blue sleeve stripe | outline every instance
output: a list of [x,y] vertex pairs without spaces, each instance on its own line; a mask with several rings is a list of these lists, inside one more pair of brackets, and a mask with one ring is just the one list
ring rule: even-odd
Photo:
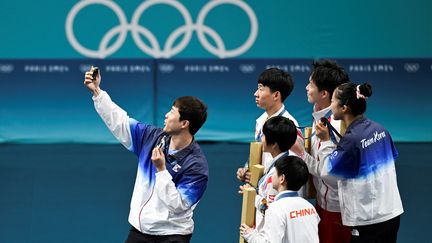
[[187,202],[189,206],[191,206],[197,203],[201,198],[206,188],[206,180],[202,180],[194,183],[193,184],[183,185],[178,186],[178,189],[183,199]]

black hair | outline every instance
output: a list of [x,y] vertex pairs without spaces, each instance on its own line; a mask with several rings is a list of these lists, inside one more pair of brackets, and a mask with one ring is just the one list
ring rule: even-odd
[[285,175],[286,184],[287,190],[297,191],[307,182],[309,175],[308,167],[304,161],[300,158],[296,156],[283,156],[275,161],[276,172],[278,176]]
[[286,98],[290,95],[294,87],[294,83],[293,79],[290,74],[280,69],[276,68],[269,68],[262,72],[259,77],[258,82],[258,83],[263,85],[264,86],[269,87],[272,93],[278,91],[280,92],[281,96],[281,101],[284,102]]
[[173,102],[173,106],[177,108],[180,114],[180,121],[185,120],[189,120],[189,132],[193,135],[200,129],[205,122],[207,118],[207,106],[201,100],[196,97],[192,96],[184,96],[178,98]]
[[349,76],[343,67],[339,66],[335,61],[329,60],[324,60],[320,61],[314,61],[312,65],[313,67],[311,73],[311,77],[314,83],[317,87],[319,91],[325,91],[329,92],[329,96],[331,100],[331,98],[335,89],[341,84],[349,82]]
[[[370,97],[372,94],[372,86],[368,83],[364,83],[360,85],[353,83],[347,83],[339,86],[335,91],[335,96],[339,101],[339,105],[343,106],[344,105],[348,106],[352,114],[355,116],[363,114],[366,110],[367,106],[366,102],[366,98]],[[359,93],[357,93],[357,86],[358,90]]]
[[288,151],[294,144],[296,140],[297,136],[297,130],[295,124],[289,119],[285,117],[281,116],[276,116],[269,119],[264,123],[263,128],[263,134],[265,135],[265,139],[267,144],[271,145],[276,143],[281,151]]

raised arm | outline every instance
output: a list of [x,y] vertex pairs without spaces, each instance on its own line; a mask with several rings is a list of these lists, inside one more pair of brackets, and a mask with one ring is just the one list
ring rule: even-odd
[[126,112],[113,102],[108,94],[100,88],[101,78],[100,72],[94,80],[92,75],[94,70],[92,66],[92,69],[85,73],[85,77],[84,84],[90,91],[93,95],[92,99],[93,99],[95,108],[98,113],[104,122],[112,133],[120,143],[128,149],[131,150],[132,146],[132,142],[130,128],[130,119]]

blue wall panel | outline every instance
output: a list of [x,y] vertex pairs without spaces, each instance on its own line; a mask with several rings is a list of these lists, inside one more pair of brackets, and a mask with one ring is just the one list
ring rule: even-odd
[[[41,143],[75,142],[80,143],[109,143],[116,142],[94,110],[90,94],[83,85],[84,71],[92,64],[100,66],[102,75],[102,88],[108,91],[114,101],[128,112],[130,116],[143,122],[162,126],[165,114],[170,108],[175,98],[186,95],[199,96],[209,107],[208,121],[197,135],[198,140],[246,142],[253,140],[254,120],[264,111],[256,107],[254,95],[259,74],[268,67],[278,67],[292,74],[295,84],[294,90],[285,102],[287,109],[298,121],[301,126],[310,126],[312,105],[307,102],[305,88],[308,82],[312,59],[252,59],[230,60],[206,59],[148,60],[0,60],[0,142]],[[337,61],[345,68],[353,81],[359,83],[367,81],[373,85],[373,94],[368,101],[367,116],[381,123],[389,129],[395,141],[402,142],[421,142],[432,141],[432,130],[428,124],[432,110],[430,106],[428,93],[432,88],[432,59],[341,59]]]

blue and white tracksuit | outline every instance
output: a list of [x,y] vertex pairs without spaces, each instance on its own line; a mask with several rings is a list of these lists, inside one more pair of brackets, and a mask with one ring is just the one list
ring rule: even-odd
[[[106,92],[102,91],[98,96],[93,98],[96,110],[115,137],[129,150],[137,155],[139,159],[136,179],[130,206],[129,221],[131,225],[143,233],[153,235],[192,234],[194,227],[194,223],[192,219],[194,209],[206,189],[208,178],[208,165],[205,157],[198,144],[194,141],[185,148],[170,155],[168,151],[170,136],[161,129],[150,125],[143,124],[129,117],[126,112],[114,103]],[[151,161],[152,150],[157,145],[162,145],[166,160],[166,170],[158,173]]]
[[[318,154],[321,159],[320,168],[321,177],[338,177],[338,190],[343,224],[349,226],[358,226],[374,224],[384,222],[398,216],[403,213],[403,208],[397,185],[395,166],[395,159],[397,156],[397,151],[390,135],[386,129],[377,123],[365,118],[360,118],[353,121],[347,129],[345,134],[336,146],[330,141],[322,142]],[[305,154],[304,159],[308,166],[315,166],[317,162],[312,156]]]

